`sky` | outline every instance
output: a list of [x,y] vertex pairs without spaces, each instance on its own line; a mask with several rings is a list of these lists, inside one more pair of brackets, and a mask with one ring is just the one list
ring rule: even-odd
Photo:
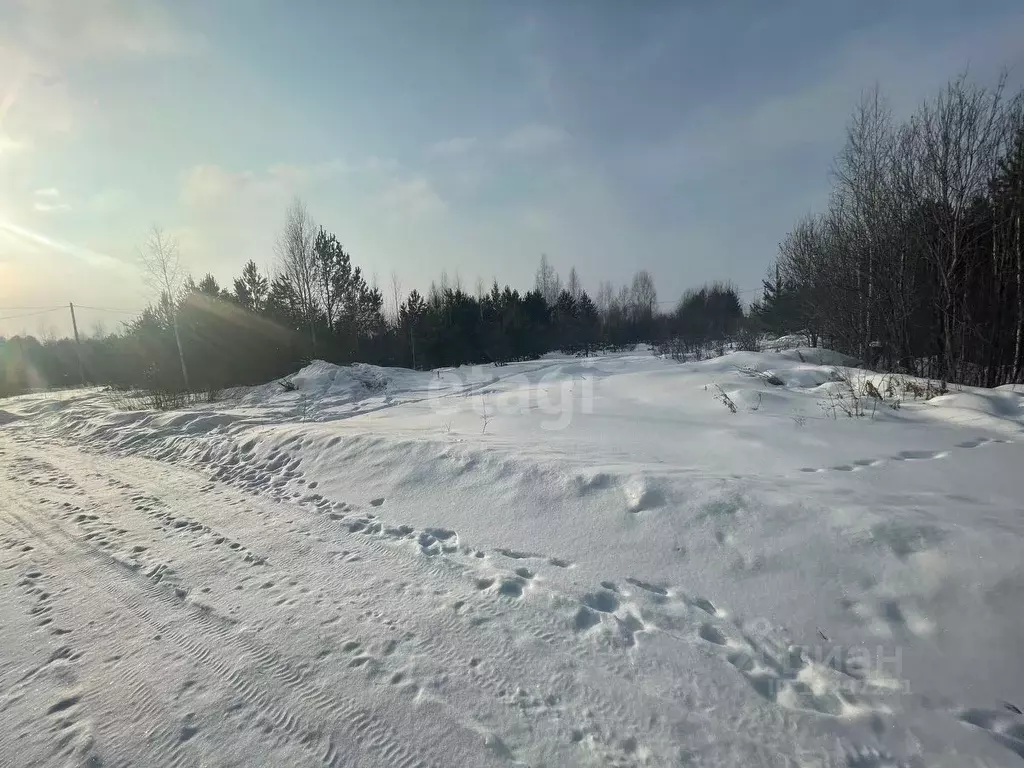
[[542,252],[564,276],[575,265],[586,289],[595,291],[600,280],[626,283],[638,268],[651,271],[665,303],[708,280],[731,279],[752,299],[786,232],[800,216],[824,206],[833,156],[843,144],[845,123],[862,92],[878,83],[897,116],[904,116],[965,68],[977,82],[991,83],[1005,67],[1015,88],[1024,80],[1024,5],[1017,0],[882,2],[622,2],[618,0],[377,0],[329,2],[318,0],[0,0],[0,333],[68,334],[69,312],[47,310],[75,302],[83,334],[112,329],[150,301],[138,264],[138,248],[155,224],[179,240],[182,262],[197,279],[209,271],[227,287],[249,258],[269,271],[287,206],[299,194],[316,221],[332,231],[390,300],[394,274],[405,291],[425,288],[444,271],[471,291],[479,278],[529,289]]

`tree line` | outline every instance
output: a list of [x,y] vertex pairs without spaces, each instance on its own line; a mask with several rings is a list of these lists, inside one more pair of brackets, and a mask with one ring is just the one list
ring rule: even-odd
[[865,95],[851,116],[845,145],[836,158],[827,210],[801,219],[783,241],[761,299],[751,306],[751,317],[763,328],[781,333],[803,331],[813,340],[860,358],[873,367],[972,385],[991,386],[1024,381],[1024,250],[1021,231],[1024,208],[1024,96],[1007,94],[1005,77],[993,87],[978,86],[961,75],[904,121],[896,121],[877,88]]
[[[335,235],[315,223],[301,200],[296,199],[288,209],[276,249],[276,271],[265,275],[251,259],[227,287],[208,274],[197,282],[181,268],[177,242],[155,228],[139,254],[147,281],[159,299],[117,333],[76,343],[67,339],[49,342],[19,337],[0,342],[0,395],[20,392],[35,386],[86,383],[163,392],[208,392],[281,378],[315,358],[342,364],[358,361],[420,369],[467,364],[502,364],[536,358],[554,349],[581,355],[661,340],[675,333],[674,313],[660,313],[654,277],[640,269],[629,284],[616,289],[605,281],[592,299],[574,267],[565,282],[543,255],[531,291],[478,282],[473,292],[444,274],[423,293],[414,289],[402,298],[394,281],[393,306],[386,312],[383,291],[371,284]],[[733,292],[734,324],[743,318],[739,297]]]
[[264,274],[251,259],[227,287],[208,274],[196,282],[182,270],[176,242],[156,228],[141,249],[140,261],[156,301],[116,334],[82,341],[40,341],[26,336],[0,341],[0,396],[46,385],[87,383],[154,391],[209,391],[281,378],[314,358],[342,364],[358,361],[420,369],[532,359],[555,349],[582,355],[648,342],[679,357],[733,342],[753,350],[765,334],[804,334],[809,344],[822,343],[863,360],[872,367],[985,386],[1024,381],[1024,258],[1020,223],[1024,209],[1024,97],[1007,95],[1005,79],[988,88],[958,77],[904,122],[896,122],[877,88],[861,99],[850,120],[845,145],[836,158],[827,210],[802,218],[783,240],[760,297],[744,312],[738,289],[723,281],[687,291],[673,306],[662,312],[653,275],[641,269],[622,287],[603,280],[591,296],[573,267],[564,281],[543,255],[530,290],[477,282],[472,291],[444,274],[425,291],[401,292],[397,278],[392,278],[391,306],[335,235],[317,224],[299,198],[289,206],[275,249],[275,269]]

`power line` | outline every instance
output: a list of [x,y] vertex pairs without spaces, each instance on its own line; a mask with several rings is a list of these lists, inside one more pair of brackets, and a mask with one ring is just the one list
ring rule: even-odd
[[[28,310],[32,310],[30,314],[6,317],[0,317],[0,320],[7,319],[14,319],[14,317],[29,316],[32,314],[39,314],[66,309],[64,305],[56,306],[4,306],[0,307],[0,312]],[[77,308],[86,309],[97,311],[130,314],[140,314],[146,310],[142,309],[110,308],[84,305],[76,305]]]
[[79,304],[75,306],[81,309],[87,309],[96,311],[120,313],[131,314],[139,314],[145,311],[144,309],[131,309],[119,308],[97,307]]
[[49,311],[62,308],[62,306],[11,306],[7,307],[0,307],[0,311],[37,310],[45,310]]
[[0,317],[0,322],[10,320],[41,315],[64,309],[63,307],[56,307],[44,310],[17,315],[2,317]]
[[[33,306],[24,306],[22,307],[0,307],[0,311],[34,310],[13,315],[0,316],[0,322],[38,316],[51,313],[52,312],[65,310],[66,306],[53,306],[49,307]],[[103,312],[108,312],[135,315],[140,314],[145,310],[139,309],[108,308],[88,306],[86,305],[76,305],[77,308]]]

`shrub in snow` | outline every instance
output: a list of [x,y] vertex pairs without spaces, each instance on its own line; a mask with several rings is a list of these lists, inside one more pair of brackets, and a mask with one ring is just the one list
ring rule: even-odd
[[733,413],[737,413],[737,407],[735,403],[723,389],[720,385],[715,384],[718,394],[715,395],[715,399],[721,402]]
[[156,410],[160,411],[175,410],[203,403],[214,403],[220,399],[220,391],[212,388],[207,390],[198,391],[165,390],[157,389],[151,390],[115,391],[110,392],[110,401],[117,409],[129,411]]
[[751,328],[742,328],[736,338],[736,349],[740,351],[753,352],[762,352],[762,347],[761,340],[758,334]]
[[761,371],[755,367],[741,367],[736,369],[740,374],[754,378],[758,378],[762,380],[766,383],[773,386],[784,386],[785,382],[771,371]]

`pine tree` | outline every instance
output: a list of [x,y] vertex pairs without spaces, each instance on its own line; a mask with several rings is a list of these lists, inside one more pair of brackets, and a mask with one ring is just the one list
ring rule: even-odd
[[245,264],[240,278],[234,279],[234,294],[237,302],[242,306],[250,311],[257,313],[263,312],[266,305],[269,288],[268,280],[260,273],[254,261],[250,260]]
[[413,289],[406,300],[399,308],[399,326],[403,335],[408,341],[413,369],[417,369],[417,337],[420,331],[420,326],[426,314],[426,303],[417,290]]
[[290,281],[283,275],[277,275],[270,284],[264,312],[283,325],[293,330],[298,330],[304,322],[304,314]]
[[[344,310],[342,303],[347,299],[351,302],[351,283],[353,279],[353,270],[350,257],[344,250],[334,234],[328,232],[321,226],[314,241],[313,253],[316,275],[316,283],[319,304],[326,319],[326,324],[329,331],[336,331],[340,316]],[[349,308],[350,315],[353,308]]]
[[586,291],[582,291],[577,301],[578,342],[582,348],[584,355],[589,356],[594,347],[597,343],[601,332],[601,319],[596,305]]
[[207,273],[200,281],[196,288],[198,292],[213,298],[219,298],[221,294],[220,286],[212,274]]

